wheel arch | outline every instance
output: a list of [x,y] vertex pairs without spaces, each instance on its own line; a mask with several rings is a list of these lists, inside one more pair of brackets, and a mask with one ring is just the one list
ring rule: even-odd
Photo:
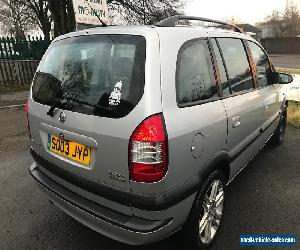
[[201,188],[205,181],[212,172],[216,170],[220,170],[224,173],[226,180],[226,182],[228,182],[230,173],[230,162],[229,158],[228,153],[227,151],[218,151],[208,162],[208,163],[203,166],[199,172],[198,175],[200,178],[199,189]]

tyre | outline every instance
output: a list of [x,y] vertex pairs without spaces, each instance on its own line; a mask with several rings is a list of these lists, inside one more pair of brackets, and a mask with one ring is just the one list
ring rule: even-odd
[[225,183],[226,185],[225,177],[222,171],[216,170],[211,173],[203,185],[196,198],[183,231],[183,241],[185,244],[185,248],[188,244],[189,249],[206,249],[214,240],[216,236],[221,224],[224,206],[225,194]]
[[287,110],[285,109],[282,114],[280,118],[280,120],[277,129],[276,128],[275,132],[272,137],[272,144],[275,146],[281,145],[284,140],[286,128],[287,112]]

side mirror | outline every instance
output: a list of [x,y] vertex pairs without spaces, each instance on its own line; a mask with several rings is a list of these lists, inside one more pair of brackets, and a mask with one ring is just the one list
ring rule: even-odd
[[274,77],[275,83],[282,84],[288,84],[292,82],[293,80],[293,76],[289,74],[283,73],[274,72]]

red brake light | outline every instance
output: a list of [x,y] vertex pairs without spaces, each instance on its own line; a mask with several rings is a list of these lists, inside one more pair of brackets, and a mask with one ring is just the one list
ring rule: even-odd
[[132,135],[130,139],[129,146],[129,165],[130,179],[134,181],[141,182],[145,182],[149,183],[159,181],[166,175],[168,167],[168,157],[167,138],[167,134],[165,129],[164,120],[162,114],[157,114],[149,117],[140,124],[135,130]]
[[29,110],[28,106],[29,104],[28,103],[28,98],[25,105],[25,111],[27,114]]

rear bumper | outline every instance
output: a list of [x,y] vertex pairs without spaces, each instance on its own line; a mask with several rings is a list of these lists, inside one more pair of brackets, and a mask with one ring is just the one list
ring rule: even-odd
[[172,219],[166,219],[159,221],[154,221],[134,216],[129,216],[100,205],[81,196],[69,190],[57,183],[42,172],[36,163],[33,163],[30,168],[30,174],[40,185],[42,189],[55,204],[68,214],[83,224],[104,235],[111,238],[128,244],[137,245],[141,245],[151,243],[162,239],[173,233],[177,229]]

